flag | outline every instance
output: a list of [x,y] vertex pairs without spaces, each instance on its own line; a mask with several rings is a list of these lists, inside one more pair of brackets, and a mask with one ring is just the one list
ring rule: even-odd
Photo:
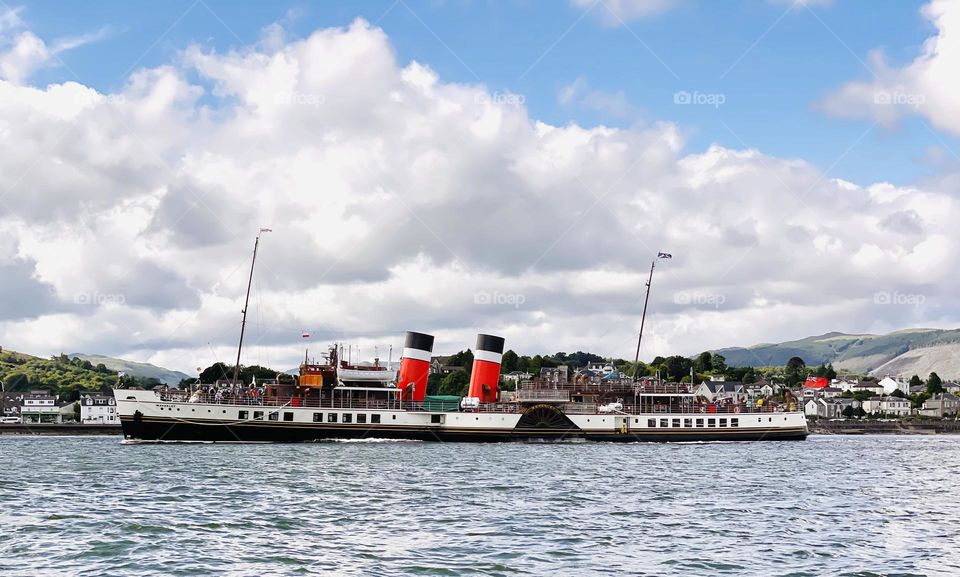
[[658,252],[658,258],[662,258],[671,259],[673,254],[661,252]]

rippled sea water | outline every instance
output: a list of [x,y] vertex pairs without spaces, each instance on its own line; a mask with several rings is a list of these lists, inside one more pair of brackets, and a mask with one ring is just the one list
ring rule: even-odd
[[673,444],[436,444],[409,442],[337,442],[301,445],[122,444],[116,437],[0,437],[0,576],[41,575],[140,576],[273,575],[960,575],[959,437],[814,436],[804,442]]

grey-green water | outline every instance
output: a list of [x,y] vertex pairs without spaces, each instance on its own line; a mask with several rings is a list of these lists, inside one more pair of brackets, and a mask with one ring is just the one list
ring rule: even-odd
[[956,575],[960,574],[959,437],[814,437],[805,442],[610,445],[593,443],[477,445],[400,442],[346,442],[300,445],[122,445],[117,438],[0,438],[0,576],[71,575],[161,576],[348,575]]

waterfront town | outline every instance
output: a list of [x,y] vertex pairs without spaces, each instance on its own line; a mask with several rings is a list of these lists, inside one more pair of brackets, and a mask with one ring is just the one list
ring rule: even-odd
[[[960,383],[949,381],[923,383],[916,377],[886,376],[880,379],[844,376],[833,378],[809,376],[796,388],[762,378],[748,383],[726,379],[725,375],[711,375],[692,387],[692,392],[701,402],[718,406],[758,407],[771,400],[783,398],[788,395],[798,400],[807,419],[955,419],[960,413]],[[7,391],[0,394],[0,418],[4,424],[71,423],[86,425],[119,425],[115,400],[109,392],[82,392],[78,399],[70,402],[62,401],[48,389],[25,391]],[[616,368],[612,361],[591,362],[585,367],[571,371],[569,366],[542,367],[538,375],[518,370],[502,375],[501,402],[509,402],[515,399],[515,390],[536,381],[543,384],[572,389],[613,380],[630,379],[629,375]],[[430,374],[438,379],[451,375],[462,368],[442,364],[450,357],[434,357]]]
[[[901,376],[868,377],[846,376],[806,376],[802,381],[791,386],[778,376],[728,381],[728,375],[720,373],[696,380],[691,388],[689,375],[680,380],[702,403],[731,407],[761,407],[763,403],[790,398],[795,399],[809,420],[882,419],[956,419],[960,411],[960,382],[942,381],[935,372],[924,382],[917,376],[908,379]],[[0,424],[47,424],[70,423],[82,425],[119,425],[115,399],[109,390],[73,393],[74,400],[64,399],[45,388],[25,391],[4,391],[0,396]],[[510,402],[516,399],[516,389],[534,384],[574,390],[606,382],[630,379],[629,368],[610,359],[590,362],[580,368],[564,365],[540,367],[538,375],[526,370],[514,370],[501,375],[500,402]],[[463,366],[449,364],[455,357],[432,357],[430,369],[433,393],[463,393],[448,385],[466,377]],[[228,386],[228,380],[220,380],[213,386]],[[168,385],[156,384],[150,388],[168,389]],[[644,378],[660,379],[659,372]],[[261,379],[260,387],[272,381]]]

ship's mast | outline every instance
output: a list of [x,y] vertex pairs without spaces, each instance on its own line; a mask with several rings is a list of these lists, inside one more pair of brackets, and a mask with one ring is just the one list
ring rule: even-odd
[[648,279],[646,283],[646,292],[638,340],[636,352],[633,378],[636,380],[638,371],[639,357],[645,320],[649,299],[653,273],[657,259],[662,258],[672,258],[671,254],[662,252],[658,252],[657,257],[652,261]]
[[244,307],[242,312],[243,316],[242,322],[236,362],[233,375],[232,383],[235,387],[238,381],[240,368],[240,362],[244,337],[245,326],[247,317],[247,312],[252,284],[257,253],[259,243],[261,234],[265,232],[272,232],[272,230],[267,228],[261,228],[256,237],[251,266],[246,294]]

